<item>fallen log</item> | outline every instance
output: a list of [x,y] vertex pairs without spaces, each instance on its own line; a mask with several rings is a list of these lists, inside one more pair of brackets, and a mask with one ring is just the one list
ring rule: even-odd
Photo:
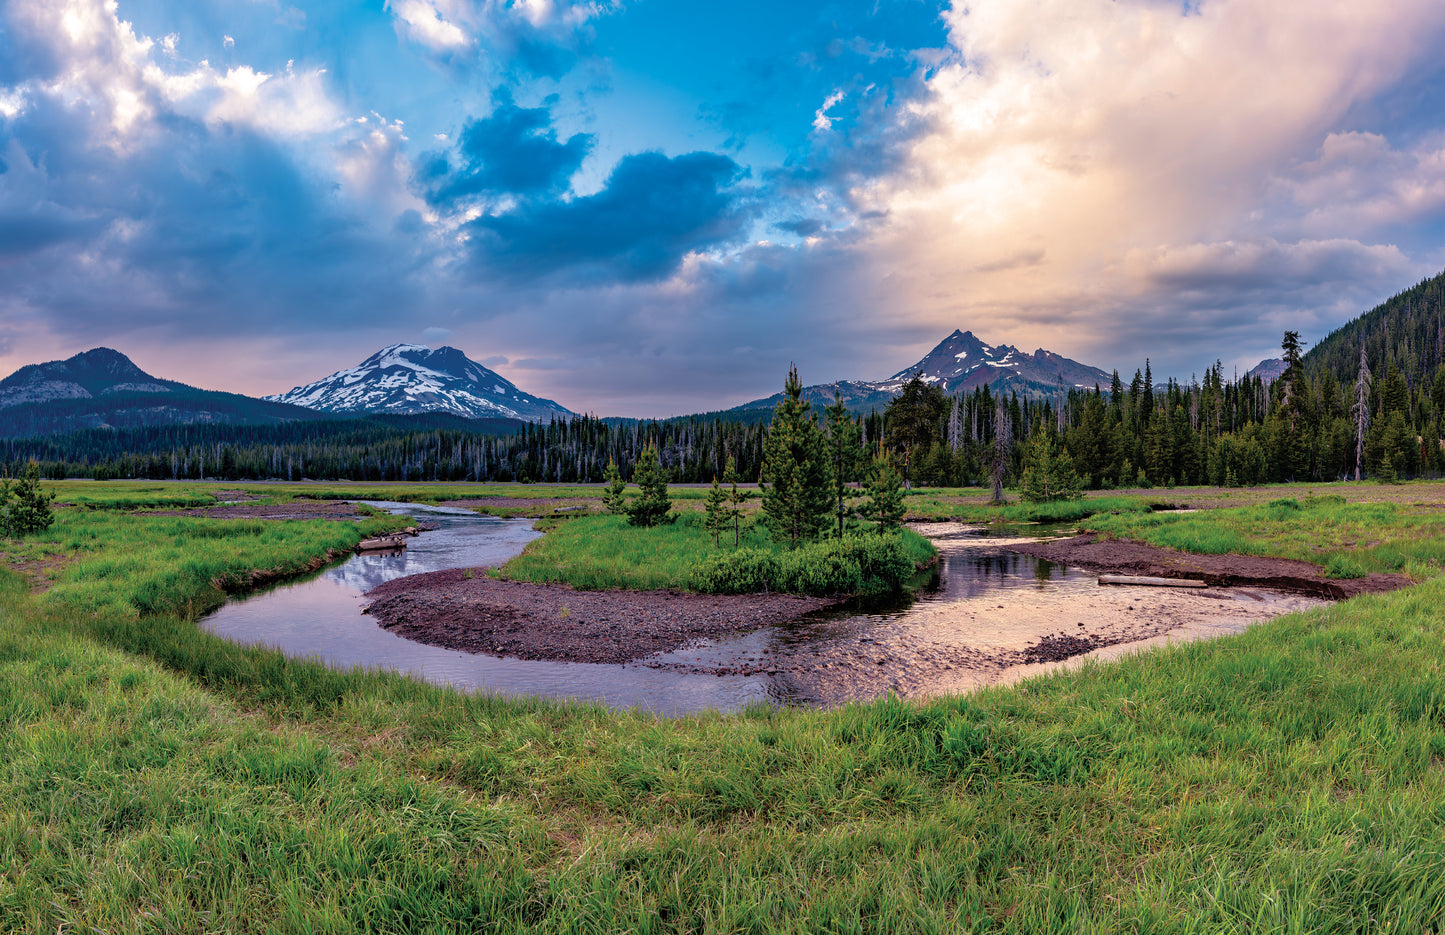
[[1123,585],[1188,588],[1204,588],[1208,586],[1206,582],[1193,579],[1165,578],[1158,577],[1119,575],[1099,575],[1099,585]]
[[406,549],[406,535],[389,535],[362,540],[355,548],[359,552],[398,549]]

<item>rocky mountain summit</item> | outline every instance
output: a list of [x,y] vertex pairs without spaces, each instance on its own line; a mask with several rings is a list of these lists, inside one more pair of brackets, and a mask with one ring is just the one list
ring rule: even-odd
[[161,381],[145,373],[123,354],[110,348],[98,347],[63,360],[27,365],[0,381],[0,408],[65,399],[89,399],[126,393],[170,393],[176,385]]
[[434,350],[424,345],[394,344],[379,351],[356,366],[317,381],[264,399],[332,413],[410,414],[444,412],[471,418],[512,418],[536,423],[569,417],[574,414],[556,402],[526,393],[493,371],[472,360],[456,348],[443,346]]

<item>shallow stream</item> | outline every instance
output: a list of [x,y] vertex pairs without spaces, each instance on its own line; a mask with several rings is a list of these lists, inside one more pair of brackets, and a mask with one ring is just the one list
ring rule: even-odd
[[232,601],[202,621],[204,628],[234,641],[272,645],[293,656],[317,658],[332,666],[389,668],[464,689],[594,700],[610,706],[676,714],[709,709],[732,711],[754,702],[826,706],[893,693],[906,697],[948,693],[1043,672],[1049,664],[1023,663],[1028,648],[1061,635],[1115,643],[1112,652],[1146,641],[1238,631],[1252,621],[1320,603],[1308,598],[1257,590],[1227,589],[1183,592],[1177,589],[1098,587],[1095,575],[1007,551],[1000,547],[1020,532],[946,523],[920,527],[940,549],[940,566],[914,598],[885,605],[843,607],[730,639],[709,641],[626,665],[551,662],[468,654],[413,642],[386,631],[363,613],[366,591],[395,578],[429,571],[501,564],[538,536],[528,520],[502,519],[451,508],[374,501],[370,504],[439,527],[410,540],[407,550],[394,554],[359,554],[319,574]]

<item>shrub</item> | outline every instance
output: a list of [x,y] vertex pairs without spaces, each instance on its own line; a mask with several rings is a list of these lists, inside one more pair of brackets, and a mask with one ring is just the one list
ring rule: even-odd
[[745,548],[709,556],[694,569],[693,584],[696,590],[707,593],[730,594],[754,593],[772,590],[773,581],[778,577],[778,566],[777,555],[769,549]]
[[810,543],[783,553],[753,547],[710,556],[694,569],[693,587],[700,592],[733,594],[769,591],[815,595],[882,593],[899,589],[913,572],[915,567],[900,536],[874,533]]

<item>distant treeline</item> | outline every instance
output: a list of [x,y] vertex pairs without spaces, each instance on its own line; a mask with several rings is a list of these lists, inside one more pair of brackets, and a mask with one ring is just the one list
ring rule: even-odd
[[[1068,453],[1087,487],[1318,481],[1354,477],[1357,460],[1365,476],[1384,477],[1440,476],[1445,466],[1445,281],[1445,274],[1406,291],[1336,332],[1302,357],[1273,385],[1254,377],[1226,380],[1218,362],[1188,386],[1172,380],[1155,387],[1148,363],[1125,384],[1116,372],[1110,386],[1071,390],[1052,399],[1023,400],[1013,393],[1001,397],[984,387],[951,399],[932,388],[908,395],[908,412],[898,405],[859,417],[865,444],[903,461],[911,483],[957,486],[985,483],[1001,450],[1010,476],[1017,477],[1035,437],[1044,432]],[[654,443],[673,483],[706,483],[721,475],[728,456],[735,457],[740,477],[754,481],[760,472],[766,425],[750,413],[720,413],[650,422],[583,417],[499,431],[496,425],[425,428],[395,420],[330,420],[249,426],[211,424],[90,430],[0,442],[0,460],[11,477],[35,459],[46,477],[187,479],[340,479],[371,481],[601,482],[610,459],[629,477],[642,448]],[[1008,445],[995,445],[998,431],[1007,432]]]

